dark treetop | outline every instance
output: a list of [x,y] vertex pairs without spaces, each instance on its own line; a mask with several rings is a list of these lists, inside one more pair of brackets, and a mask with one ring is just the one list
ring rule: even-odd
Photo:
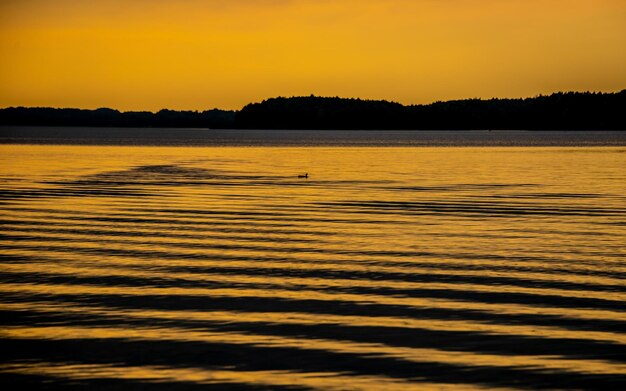
[[201,112],[162,110],[156,113],[146,112],[125,112],[104,108],[94,110],[15,107],[0,109],[0,125],[57,126],[146,127],[273,129],[485,129],[568,130],[626,130],[626,90],[616,93],[560,93],[523,99],[474,99],[437,102],[426,105],[413,105],[405,106],[395,102],[327,97],[278,97],[247,105],[239,111],[228,111],[215,109]]

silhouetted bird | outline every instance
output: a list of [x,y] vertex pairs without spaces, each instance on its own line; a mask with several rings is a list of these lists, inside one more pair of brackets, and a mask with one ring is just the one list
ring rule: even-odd
[[305,175],[298,175],[298,178],[308,178],[308,173],[303,174]]

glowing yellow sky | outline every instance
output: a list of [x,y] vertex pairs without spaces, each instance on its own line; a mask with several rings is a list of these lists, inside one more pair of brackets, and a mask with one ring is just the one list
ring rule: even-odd
[[48,106],[94,108],[104,106],[127,110],[238,108],[249,102],[275,96],[316,95],[395,100],[404,103],[427,103],[431,101],[473,97],[519,97],[564,90],[616,91],[626,87],[626,0],[0,0],[0,106]]

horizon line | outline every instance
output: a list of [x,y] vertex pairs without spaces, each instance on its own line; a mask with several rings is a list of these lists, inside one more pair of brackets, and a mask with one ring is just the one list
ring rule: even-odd
[[400,105],[405,107],[418,106],[427,106],[440,103],[464,101],[468,101],[519,100],[534,99],[542,97],[547,97],[560,94],[617,94],[626,92],[626,88],[609,91],[578,91],[574,90],[564,91],[557,91],[546,94],[540,93],[533,96],[517,97],[496,97],[484,98],[480,97],[460,98],[445,100],[438,100],[427,103],[420,103],[404,104],[397,101],[384,99],[375,99],[355,97],[325,96],[312,94],[308,95],[300,95],[284,96],[280,95],[262,99],[263,100],[247,103],[238,109],[224,109],[216,107],[203,109],[170,109],[165,107],[155,111],[138,109],[124,110],[103,106],[89,108],[85,107],[65,107],[43,106],[25,106],[21,105],[0,107],[0,110],[21,108],[32,109],[81,110],[89,111],[104,110],[110,110],[122,113],[150,113],[155,114],[162,111],[189,112],[203,112],[216,110],[230,112],[238,112],[248,105],[261,103],[269,100],[276,99],[311,98],[333,99],[356,100],[374,102],[386,102]]

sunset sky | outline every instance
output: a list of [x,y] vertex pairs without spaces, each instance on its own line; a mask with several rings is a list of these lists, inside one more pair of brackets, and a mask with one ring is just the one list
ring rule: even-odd
[[566,90],[616,91],[626,88],[626,0],[86,0],[0,0],[0,106],[110,107],[125,110],[241,108],[244,104],[275,96],[310,95],[353,97],[394,100],[406,104],[475,97],[521,97]]

